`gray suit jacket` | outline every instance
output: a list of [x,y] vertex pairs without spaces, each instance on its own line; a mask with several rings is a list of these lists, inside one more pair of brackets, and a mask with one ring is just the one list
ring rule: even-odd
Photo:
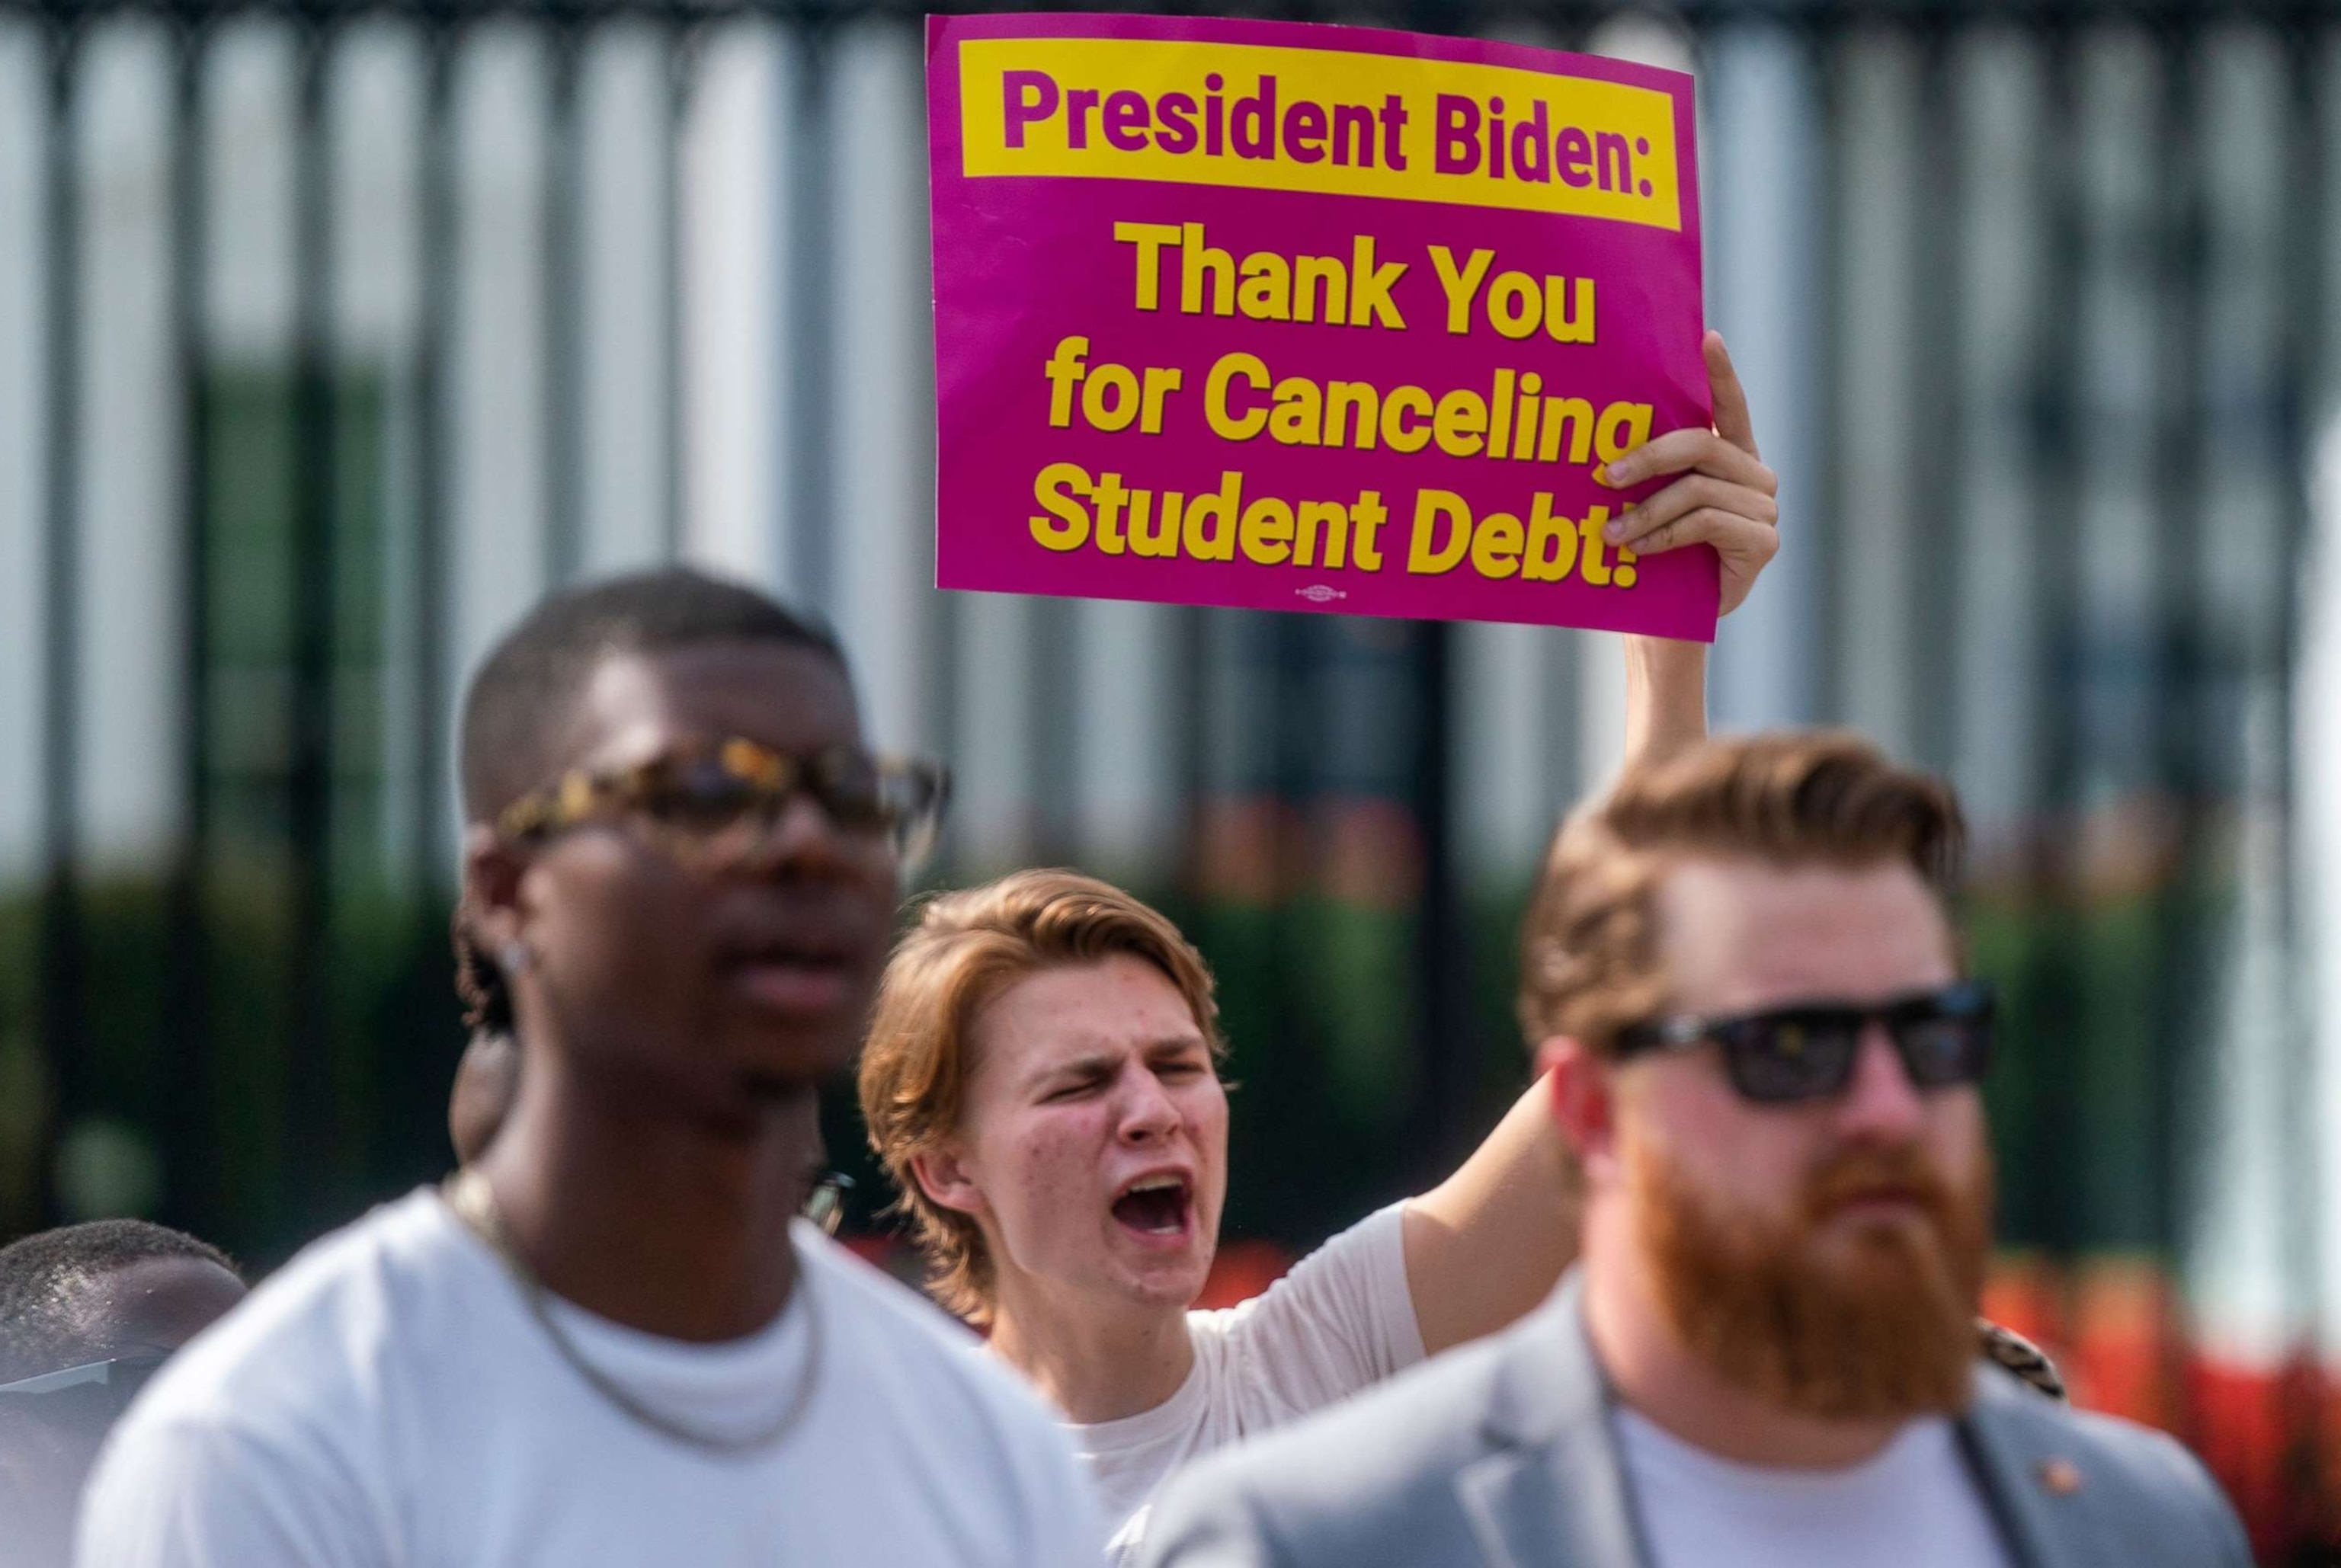
[[[1572,1275],[1550,1301],[1509,1331],[1439,1358],[1380,1388],[1276,1434],[1227,1450],[1178,1479],[1152,1512],[1144,1564],[1159,1568],[1645,1568],[1646,1550],[1608,1415],[1612,1396],[1582,1327],[1580,1275]],[[2020,1568],[2250,1568],[2246,1543],[2228,1503],[2195,1459],[2169,1436],[2111,1418],[2075,1411],[1979,1365],[1976,1401],[1958,1424],[1961,1445]]]

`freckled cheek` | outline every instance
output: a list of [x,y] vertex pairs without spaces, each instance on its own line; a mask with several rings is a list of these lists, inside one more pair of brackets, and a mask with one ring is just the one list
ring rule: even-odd
[[1052,1120],[1029,1129],[1017,1146],[1010,1176],[1020,1208],[1033,1230],[1041,1231],[1090,1226],[1101,1185],[1100,1140],[1094,1130],[1079,1123]]

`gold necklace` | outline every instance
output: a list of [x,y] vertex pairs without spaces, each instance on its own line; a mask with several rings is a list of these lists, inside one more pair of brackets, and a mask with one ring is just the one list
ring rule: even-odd
[[718,1436],[675,1423],[644,1404],[591,1364],[578,1350],[549,1310],[545,1287],[513,1245],[490,1185],[477,1170],[464,1167],[442,1183],[442,1196],[456,1217],[498,1256],[516,1283],[531,1312],[563,1360],[601,1396],[635,1422],[675,1442],[710,1453],[733,1455],[776,1445],[793,1430],[809,1406],[821,1362],[820,1320],[811,1280],[800,1265],[795,1294],[804,1302],[807,1327],[805,1370],[787,1406],[773,1423],[743,1437]]

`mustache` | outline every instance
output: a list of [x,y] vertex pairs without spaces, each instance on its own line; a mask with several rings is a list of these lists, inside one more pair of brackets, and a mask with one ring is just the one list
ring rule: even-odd
[[1913,1146],[1860,1146],[1842,1150],[1819,1166],[1806,1179],[1802,1207],[1808,1223],[1822,1223],[1853,1203],[1881,1197],[1898,1198],[1917,1205],[1939,1229],[1949,1226],[1957,1204],[1951,1185],[1924,1153]]

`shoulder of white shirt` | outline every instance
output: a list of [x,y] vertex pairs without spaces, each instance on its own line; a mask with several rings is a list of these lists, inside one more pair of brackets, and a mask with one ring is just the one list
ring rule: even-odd
[[[336,1383],[359,1381],[355,1369],[398,1333],[400,1313],[384,1308],[384,1296],[400,1295],[401,1276],[418,1282],[445,1257],[455,1223],[427,1187],[385,1204],[312,1244],[259,1286],[244,1305],[187,1347],[140,1400],[137,1414],[149,1422],[231,1407],[245,1421],[266,1418],[258,1407],[281,1395],[305,1404]],[[1034,1394],[1006,1369],[964,1351],[981,1343],[970,1330],[911,1289],[802,1222],[792,1228],[798,1253],[828,1288],[851,1302],[840,1328],[849,1334],[882,1339],[886,1355],[932,1358],[936,1368],[972,1384],[988,1402],[1054,1426]]]
[[396,1288],[395,1275],[410,1270],[432,1245],[430,1206],[439,1200],[426,1189],[386,1203],[312,1243],[255,1288],[244,1302],[177,1354],[134,1407],[125,1426],[151,1423],[219,1407],[257,1416],[259,1405],[283,1392],[319,1390],[342,1380],[393,1331],[393,1314],[380,1305],[383,1295]]
[[800,1256],[810,1259],[822,1276],[852,1298],[863,1328],[877,1328],[893,1351],[904,1339],[938,1351],[938,1362],[965,1376],[992,1402],[1011,1404],[1019,1415],[1035,1415],[1053,1435],[1057,1422],[1025,1380],[986,1352],[979,1335],[921,1295],[802,1221],[794,1227]]

